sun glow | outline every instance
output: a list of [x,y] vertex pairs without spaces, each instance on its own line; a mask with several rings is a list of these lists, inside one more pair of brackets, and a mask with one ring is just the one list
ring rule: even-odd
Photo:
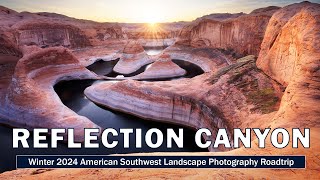
[[154,29],[156,29],[158,24],[156,23],[158,22],[149,22],[148,24],[149,28]]

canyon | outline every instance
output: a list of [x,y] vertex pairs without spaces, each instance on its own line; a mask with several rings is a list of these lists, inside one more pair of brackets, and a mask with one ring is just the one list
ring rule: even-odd
[[[89,178],[109,177],[113,179],[140,178],[153,177],[162,179],[164,174],[174,179],[186,178],[251,179],[277,179],[281,177],[294,177],[298,179],[309,177],[317,179],[320,169],[319,161],[320,135],[320,97],[320,5],[315,3],[303,2],[281,7],[272,6],[255,10],[250,13],[222,14],[207,15],[190,22],[162,23],[152,31],[148,31],[149,27],[145,24],[103,23],[77,19],[53,13],[39,13],[19,12],[0,6],[0,122],[8,126],[28,128],[74,128],[76,142],[83,142],[83,128],[105,128],[86,116],[80,115],[64,103],[61,96],[55,88],[58,84],[72,80],[91,80],[95,81],[84,88],[83,95],[87,100],[107,109],[132,115],[144,119],[144,123],[161,122],[179,125],[193,129],[207,128],[214,134],[206,140],[214,140],[218,129],[224,128],[232,138],[234,128],[253,128],[264,129],[287,128],[291,135],[294,128],[310,128],[310,148],[305,149],[301,145],[297,148],[287,147],[280,149],[269,146],[263,149],[259,148],[257,139],[253,139],[250,150],[243,147],[228,149],[223,146],[217,148],[209,147],[209,152],[155,152],[138,154],[166,155],[305,155],[307,159],[307,168],[300,171],[268,169],[131,169],[21,169],[0,174],[0,178],[11,179]],[[96,73],[89,68],[99,63],[112,63],[111,69]],[[150,47],[162,49],[157,53],[147,54]],[[269,135],[266,141],[270,144]],[[189,76],[190,72],[197,72]]]

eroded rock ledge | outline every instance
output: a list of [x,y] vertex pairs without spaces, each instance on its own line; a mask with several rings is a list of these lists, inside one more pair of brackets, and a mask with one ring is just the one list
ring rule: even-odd
[[50,48],[48,49],[36,51],[30,54],[26,55],[21,59],[17,63],[11,84],[9,86],[6,94],[1,94],[0,109],[1,122],[15,127],[34,128],[44,127],[47,128],[75,128],[75,138],[78,142],[83,140],[83,128],[94,128],[99,127],[86,118],[87,117],[80,116],[65,106],[53,89],[53,85],[62,80],[81,79],[95,79],[98,77],[79,64],[78,60],[66,49],[62,48]]
[[124,48],[122,58],[121,56],[119,61],[114,68],[114,71],[121,74],[130,74],[136,71],[142,67],[143,66],[152,63],[153,61],[146,53],[143,48],[138,42],[134,41],[129,41]]
[[194,99],[190,97],[178,95],[173,92],[164,91],[158,88],[145,86],[135,81],[129,80],[127,81],[123,81],[115,84],[109,83],[101,83],[88,87],[85,91],[85,95],[91,100],[98,104],[120,111],[135,115],[145,119],[149,119],[182,125],[191,127],[195,129],[204,128],[208,128],[215,134],[218,128],[230,129],[224,121],[223,116],[216,107],[210,107],[203,102]]
[[137,75],[138,76],[133,77],[133,79],[161,79],[179,77],[184,76],[187,72],[172,61],[169,55],[165,54],[164,54],[160,56],[160,57],[157,61],[150,65],[150,67],[145,70],[146,71],[142,73]]
[[[281,89],[277,83],[272,83],[272,80],[258,70],[255,65],[254,56],[249,56],[248,58],[239,60],[235,65],[228,66],[220,71],[207,73],[191,79],[184,79],[160,82],[141,82],[130,80],[114,83],[102,82],[89,87],[85,91],[85,95],[94,102],[103,106],[135,115],[147,119],[157,120],[172,123],[176,123],[184,126],[188,126],[196,129],[201,128],[207,128],[212,130],[214,139],[217,128],[224,128],[229,129],[234,127],[241,128],[245,128],[250,124],[256,127],[266,127],[269,121],[257,121],[257,117],[262,114],[268,114],[277,110],[279,101],[281,96]],[[225,150],[222,147],[218,150]]]

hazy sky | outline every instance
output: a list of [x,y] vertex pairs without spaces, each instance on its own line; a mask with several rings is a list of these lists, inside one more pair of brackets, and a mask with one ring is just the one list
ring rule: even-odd
[[[42,12],[53,12],[78,18],[106,22],[157,22],[188,21],[204,15],[213,13],[230,12],[228,13],[244,12],[248,13],[254,9],[271,5],[282,6],[297,2],[301,2],[301,0],[267,0],[263,1],[243,0],[230,0],[226,1],[218,0],[0,0],[0,5],[19,11]],[[311,2],[316,2],[320,3],[320,0],[311,0]]]

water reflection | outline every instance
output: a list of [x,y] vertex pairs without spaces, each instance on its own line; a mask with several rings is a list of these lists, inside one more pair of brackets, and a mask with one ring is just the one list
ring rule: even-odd
[[153,56],[151,55],[156,55],[160,54],[163,50],[167,48],[169,46],[161,46],[159,47],[144,47],[145,50],[147,54]]

